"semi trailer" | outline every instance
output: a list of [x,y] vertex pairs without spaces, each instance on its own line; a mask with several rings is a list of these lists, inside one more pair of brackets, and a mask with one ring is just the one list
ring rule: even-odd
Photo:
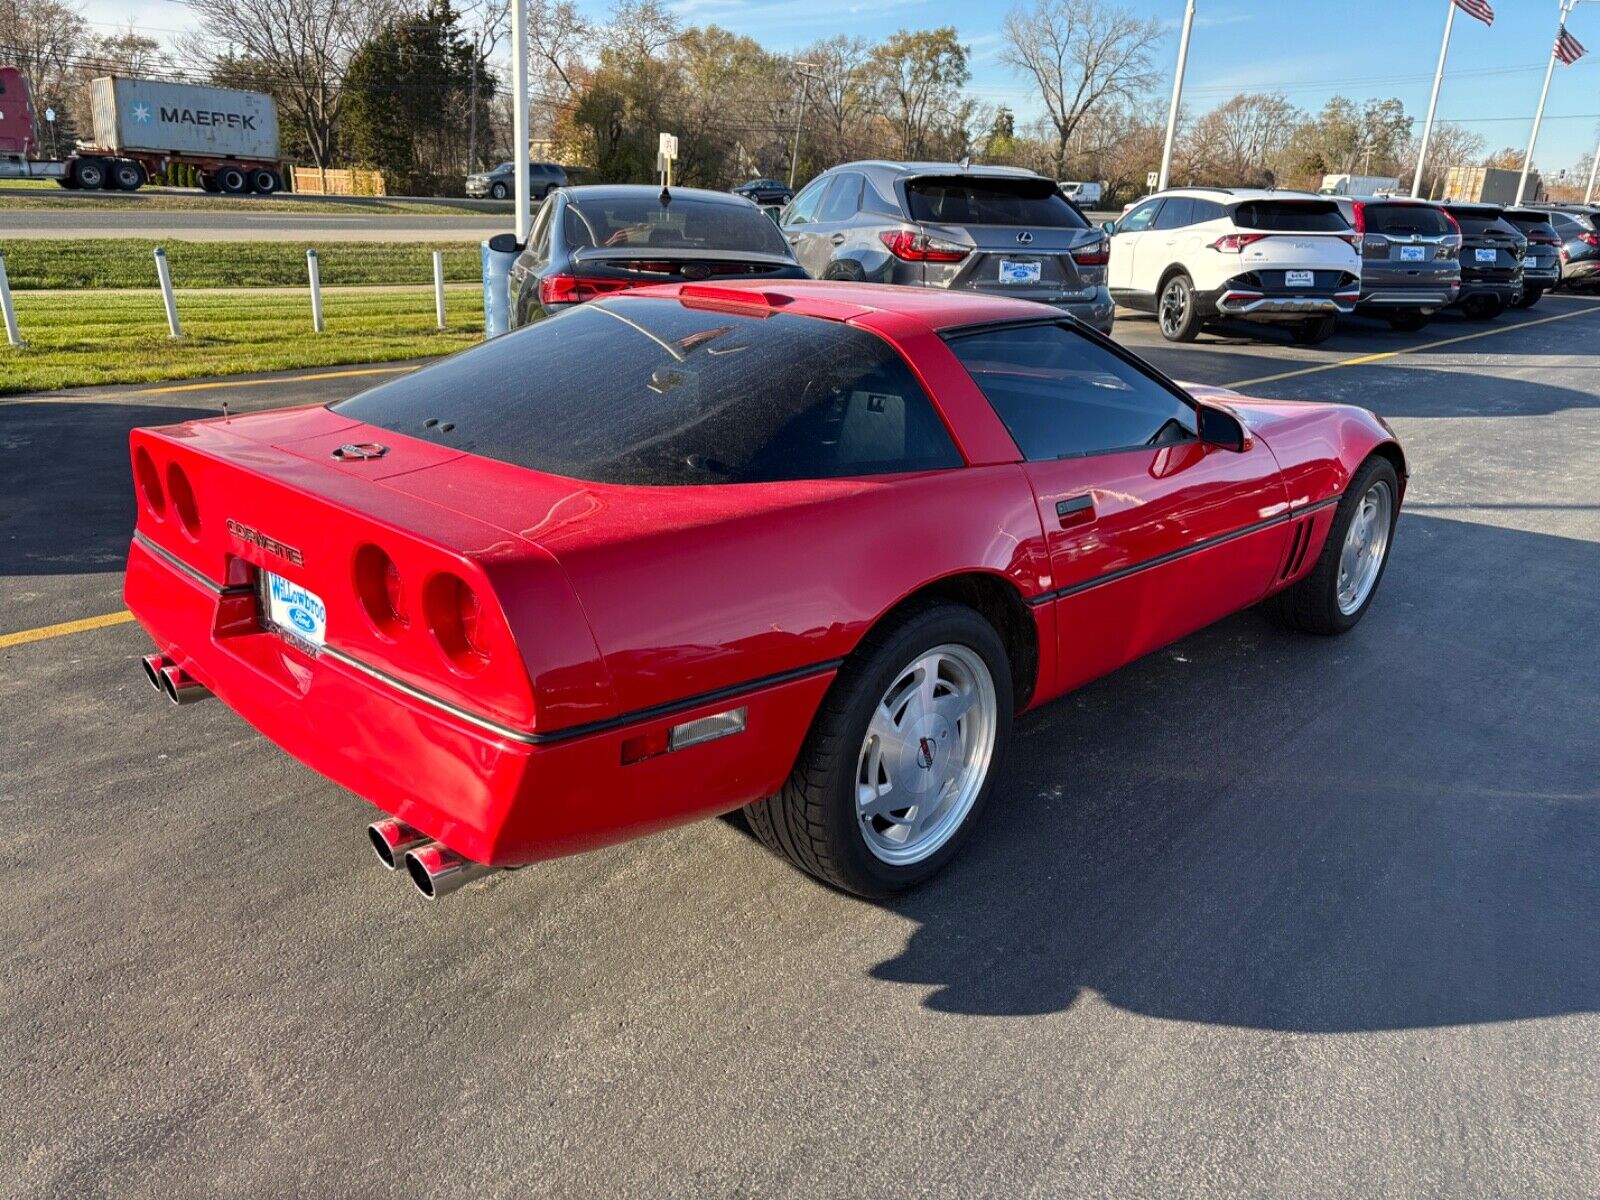
[[276,105],[271,96],[262,93],[111,76],[96,78],[90,84],[92,137],[61,158],[41,156],[37,118],[26,77],[15,67],[0,67],[0,178],[49,179],[68,189],[133,191],[173,164],[193,164],[204,190],[232,194],[278,192],[283,186]]

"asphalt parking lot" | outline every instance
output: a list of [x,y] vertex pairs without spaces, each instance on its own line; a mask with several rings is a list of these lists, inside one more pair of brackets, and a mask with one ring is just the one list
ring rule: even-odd
[[361,831],[375,810],[293,762],[216,703],[177,710],[152,693],[137,667],[147,641],[127,622],[21,642],[5,635],[116,612],[132,508],[125,447],[128,427],[344,395],[381,376],[348,375],[212,389],[110,389],[0,402],[0,795],[5,807],[0,965],[0,1195],[282,1195],[1593,1196],[1600,1176],[1600,588],[1600,300],[1558,295],[1488,326],[1444,317],[1417,335],[1354,321],[1322,347],[1218,337],[1170,348],[1146,319],[1124,319],[1117,336],[1180,378],[1277,396],[1361,402],[1392,421],[1414,471],[1384,587],[1363,625],[1339,641],[1292,635],[1247,612],[1026,718],[984,825],[953,869],[902,902],[877,907],[827,890],[768,854],[732,820],[708,822],[598,853],[492,877],[433,907],[375,864]]

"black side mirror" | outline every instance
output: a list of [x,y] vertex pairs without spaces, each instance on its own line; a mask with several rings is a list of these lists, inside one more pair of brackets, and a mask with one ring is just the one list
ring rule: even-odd
[[1246,447],[1246,434],[1242,423],[1233,415],[1221,409],[1202,404],[1198,408],[1198,426],[1200,440],[1204,443],[1236,452],[1243,452]]
[[523,247],[517,240],[514,233],[501,233],[490,238],[488,244],[490,250],[499,253],[520,253]]

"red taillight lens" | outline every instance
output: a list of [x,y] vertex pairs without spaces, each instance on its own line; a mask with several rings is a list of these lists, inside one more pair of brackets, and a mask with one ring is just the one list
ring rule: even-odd
[[1577,235],[1577,239],[1587,245],[1594,247],[1600,247],[1600,234],[1593,232],[1584,232]]
[[186,535],[192,540],[198,540],[201,526],[197,503],[186,473],[174,462],[169,465],[167,473],[167,495]]
[[468,673],[480,672],[489,660],[489,624],[488,617],[477,595],[465,581],[453,574],[442,573],[431,578],[424,591],[424,605],[430,630],[448,661],[459,670]]
[[1072,252],[1072,257],[1077,266],[1104,266],[1108,264],[1110,247],[1109,240],[1103,240],[1097,244]]
[[164,519],[166,510],[166,500],[159,473],[148,451],[141,446],[134,453],[134,472],[137,489],[144,500],[148,511],[158,520]]
[[1262,234],[1227,234],[1210,243],[1210,248],[1223,253],[1241,253],[1244,248],[1251,244],[1264,239],[1268,235]]
[[880,239],[893,255],[903,261],[949,263],[960,262],[970,253],[969,249],[958,244],[934,238],[909,230],[885,231],[880,234]]
[[1366,206],[1361,202],[1353,202],[1353,218],[1352,227],[1355,232],[1359,234],[1365,233],[1366,227],[1364,210]]
[[1457,239],[1461,238],[1461,231],[1458,220],[1447,210],[1441,210],[1450,226],[1451,232]]
[[624,290],[637,285],[631,281],[624,280],[587,278],[563,274],[544,276],[539,282],[539,298],[542,305],[586,302],[600,296]]
[[409,625],[409,615],[405,601],[403,585],[399,569],[387,553],[376,545],[363,545],[357,552],[354,561],[354,582],[359,599],[369,619],[380,634],[391,639],[399,636]]

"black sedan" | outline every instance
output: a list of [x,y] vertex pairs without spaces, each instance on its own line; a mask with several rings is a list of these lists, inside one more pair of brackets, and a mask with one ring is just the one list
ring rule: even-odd
[[767,178],[761,178],[748,181],[731,189],[733,194],[741,196],[761,206],[775,205],[779,206],[786,205],[793,197],[793,191],[783,181]]
[[550,313],[604,295],[651,284],[730,279],[794,279],[807,278],[775,224],[748,200],[721,192],[636,185],[595,185],[559,189],[539,211],[526,246],[511,269],[512,328],[520,327]]

